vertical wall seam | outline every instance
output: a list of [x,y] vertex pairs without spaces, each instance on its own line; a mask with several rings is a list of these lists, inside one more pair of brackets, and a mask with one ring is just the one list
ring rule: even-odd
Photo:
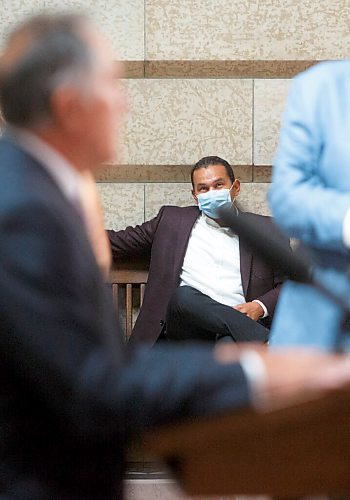
[[144,20],[144,48],[143,67],[143,76],[145,79],[146,75],[146,62],[147,52],[147,48],[146,43],[147,45],[146,28],[146,1],[148,0],[144,0],[144,14],[143,12]]

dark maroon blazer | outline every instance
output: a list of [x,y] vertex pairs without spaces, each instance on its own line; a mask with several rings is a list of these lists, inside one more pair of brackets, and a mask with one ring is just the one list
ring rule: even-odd
[[[145,257],[150,259],[149,276],[142,307],[134,328],[130,342],[145,342],[151,344],[156,342],[161,332],[171,294],[179,284],[179,279],[191,231],[195,222],[200,214],[199,209],[195,206],[182,207],[170,206],[163,206],[156,217],[142,224],[119,231],[108,230],[114,261],[132,260],[134,258]],[[246,301],[257,299],[261,300],[267,308],[269,315],[263,322],[265,326],[270,327],[281,285],[285,278],[280,271],[269,266],[240,240],[240,264],[243,290]],[[273,229],[270,217],[250,214],[259,219],[260,223],[266,225],[266,235],[270,234]]]

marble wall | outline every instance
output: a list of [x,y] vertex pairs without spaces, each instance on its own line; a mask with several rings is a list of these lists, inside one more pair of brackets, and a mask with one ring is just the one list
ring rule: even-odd
[[350,0],[190,0],[39,0],[0,0],[0,48],[8,29],[22,18],[42,9],[66,10],[70,8],[89,12],[111,40],[117,59],[124,60],[125,74],[124,82],[130,105],[130,111],[125,124],[125,136],[118,158],[97,175],[98,186],[106,213],[106,226],[116,228],[138,223],[155,215],[162,204],[192,204],[189,180],[190,166],[203,155],[216,154],[230,161],[242,183],[240,199],[243,208],[265,214],[269,213],[266,198],[284,105],[291,78],[319,60],[345,58],[350,54]]
[[117,56],[124,60],[135,61],[139,61],[144,59],[145,50],[144,37],[144,23],[145,19],[144,4],[144,0],[0,0],[0,47],[8,31],[8,30],[23,19],[27,17],[43,11],[58,12],[70,11],[87,13],[101,28],[110,39]]
[[349,53],[350,42],[349,23],[350,5],[348,0],[272,0],[145,0],[146,24],[146,44],[145,49],[146,59],[157,60],[257,60],[292,60],[336,58],[341,57]]

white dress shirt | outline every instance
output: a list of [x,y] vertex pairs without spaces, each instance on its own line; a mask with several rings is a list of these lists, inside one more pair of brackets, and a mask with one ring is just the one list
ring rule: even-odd
[[[180,276],[180,286],[188,285],[196,289],[220,303],[233,307],[239,304],[245,303],[242,284],[240,266],[239,237],[226,227],[222,227],[202,213],[195,223],[190,236]],[[261,302],[257,300],[264,310],[264,318],[268,315],[267,307]]]

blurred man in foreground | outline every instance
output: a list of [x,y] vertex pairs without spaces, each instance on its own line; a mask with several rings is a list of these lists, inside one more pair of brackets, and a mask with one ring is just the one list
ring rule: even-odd
[[322,354],[259,354],[252,349],[221,346],[213,350],[198,346],[128,351],[124,345],[92,246],[88,223],[84,218],[82,195],[85,176],[114,155],[114,145],[125,103],[118,85],[119,67],[115,64],[107,42],[88,20],[81,16],[35,17],[12,33],[5,48],[0,70],[0,103],[8,126],[0,145],[0,391],[1,466],[0,494],[7,498],[30,499],[121,499],[125,443],[135,432],[162,424],[259,404],[269,407],[272,399],[340,386],[350,381],[350,368],[346,360]]

